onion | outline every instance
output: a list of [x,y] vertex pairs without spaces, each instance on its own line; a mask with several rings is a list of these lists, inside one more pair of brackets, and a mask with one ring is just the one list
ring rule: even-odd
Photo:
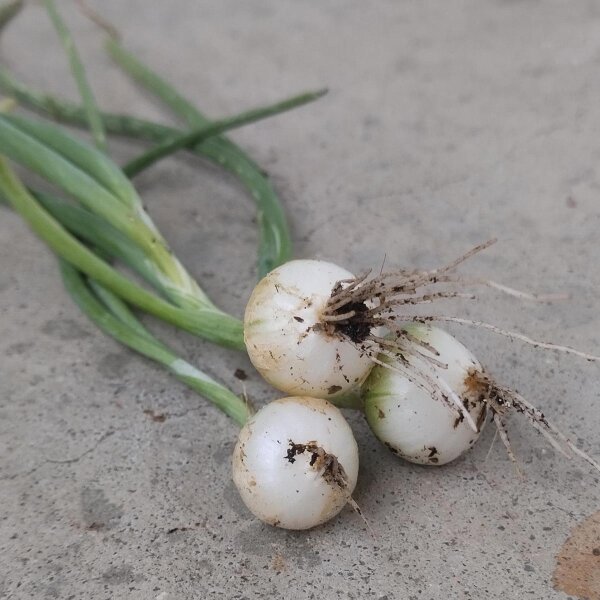
[[[413,463],[433,465],[443,465],[455,459],[475,444],[485,423],[487,406],[472,385],[474,374],[482,372],[482,368],[478,361],[460,342],[444,331],[436,327],[407,325],[407,332],[436,350],[436,358],[441,364],[431,364],[432,375],[442,379],[462,400],[477,427],[475,432],[465,420],[462,413],[436,399],[427,388],[426,382],[415,377],[410,379],[393,366],[394,359],[388,356],[381,356],[382,365],[375,366],[364,386],[365,415],[372,431],[392,452]],[[409,363],[402,366],[410,371],[410,366],[417,366],[419,357],[415,354],[404,353],[404,359]]]
[[245,504],[254,515],[268,524],[287,529],[307,529],[323,523],[338,514],[347,502],[353,503],[351,498],[358,476],[358,448],[350,427],[338,409],[327,401],[308,397],[288,397],[269,403],[248,420],[241,430],[233,455],[233,480]]
[[335,326],[335,322],[322,319],[333,291],[340,281],[355,279],[351,273],[329,262],[314,260],[293,260],[279,267],[263,278],[255,288],[246,307],[244,322],[244,339],[250,359],[262,376],[276,388],[290,394],[332,399],[357,392],[373,365],[368,352],[368,345],[359,336],[369,332],[368,328],[361,331]]
[[415,462],[427,464],[444,464],[456,458],[476,442],[487,414],[491,415],[511,458],[515,460],[508,439],[505,417],[513,409],[522,414],[561,452],[577,454],[600,470],[594,461],[578,449],[532,405],[516,392],[497,384],[463,345],[441,330],[428,325],[434,322],[451,322],[473,326],[541,348],[578,356],[590,361],[600,361],[600,357],[567,346],[538,341],[520,333],[502,329],[492,324],[452,316],[411,314],[413,307],[451,298],[476,299],[473,295],[451,289],[455,286],[483,285],[521,299],[546,300],[552,297],[532,295],[486,279],[466,279],[453,272],[466,260],[495,242],[491,240],[474,248],[442,267],[430,270],[402,270],[355,277],[346,270],[327,262],[311,260],[291,261],[272,271],[255,288],[247,305],[244,324],[244,340],[251,360],[259,372],[274,386],[287,393],[327,398],[339,406],[357,406],[359,386],[372,374],[366,386],[368,420],[378,436],[399,454]]
[[[518,473],[521,474],[509,441],[505,419],[512,411],[522,415],[557,451],[570,458],[574,453],[600,472],[600,464],[574,445],[543,413],[515,391],[496,383],[476,359],[461,343],[441,329],[428,325],[404,324],[406,334],[423,345],[424,352],[387,354],[380,357],[380,365],[374,368],[364,386],[365,411],[368,422],[377,437],[396,454],[414,463],[440,465],[450,462],[474,445],[485,423],[486,415],[491,415],[501,439]],[[465,411],[459,411],[426,392],[436,379],[441,386],[448,389],[461,398]],[[476,426],[475,432],[467,427],[467,416],[471,417]],[[428,369],[422,366],[427,360],[425,352],[430,352]]]

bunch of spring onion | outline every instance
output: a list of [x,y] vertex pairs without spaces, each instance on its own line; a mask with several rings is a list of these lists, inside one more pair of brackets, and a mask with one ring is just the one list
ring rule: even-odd
[[491,245],[492,240],[473,249],[444,267],[432,270],[400,270],[371,277],[367,274],[358,277],[331,263],[309,260],[290,261],[268,274],[255,288],[246,308],[244,328],[247,351],[253,364],[270,383],[284,392],[326,398],[341,406],[364,405],[368,422],[375,433],[392,451],[411,461],[424,464],[446,464],[475,444],[489,414],[496,425],[510,456],[514,460],[506,432],[505,417],[511,409],[526,416],[535,428],[563,453],[574,452],[600,471],[600,466],[575,446],[538,410],[517,393],[495,383],[476,358],[458,340],[430,323],[438,321],[471,325],[542,348],[575,355],[590,361],[600,361],[599,357],[569,347],[536,341],[519,333],[504,330],[488,323],[441,315],[410,315],[410,306],[432,303],[438,299],[466,296],[461,290],[466,284],[488,286],[518,297],[534,297],[489,280],[469,280],[456,275],[455,268],[476,253]]
[[[600,470],[599,466],[550,424],[543,414],[514,392],[497,385],[465,347],[430,322],[436,320],[473,324],[533,344],[598,359],[570,348],[538,343],[522,335],[454,317],[410,316],[406,310],[414,305],[462,295],[465,285],[487,285],[515,295],[523,294],[490,281],[469,281],[455,275],[456,266],[486,245],[478,247],[444,268],[428,271],[406,270],[359,278],[335,265],[318,261],[292,261],[287,225],[275,193],[258,167],[238,148],[219,134],[230,128],[291,108],[321,95],[310,94],[226,120],[211,123],[173,89],[110,38],[108,48],[119,64],[184,119],[191,132],[182,132],[126,116],[105,114],[98,111],[70,35],[50,0],[45,4],[66,47],[83,100],[83,108],[29,89],[4,70],[0,71],[0,86],[20,103],[70,123],[90,126],[97,149],[76,140],[58,126],[22,117],[0,115],[0,153],[48,180],[77,204],[24,187],[4,159],[0,163],[0,190],[60,258],[66,288],[89,317],[120,342],[161,363],[243,425],[234,454],[234,480],[252,513],[276,526],[298,529],[312,527],[334,516],[351,498],[358,474],[358,455],[354,437],[336,405],[362,407],[374,432],[393,451],[406,459],[426,464],[446,464],[474,444],[490,414],[512,457],[503,418],[511,408],[523,413],[558,449],[575,452]],[[261,234],[258,271],[264,276],[249,299],[243,323],[218,309],[175,257],[148,216],[127,176],[131,177],[160,158],[183,147],[208,157],[240,177],[258,203]],[[179,357],[143,328],[129,308],[133,306],[215,343],[247,351],[254,365],[271,384],[290,395],[251,415],[247,403]],[[105,155],[105,131],[154,140],[157,146],[119,170]],[[111,265],[117,259],[138,273],[157,293],[130,281]]]
[[[210,122],[180,95],[111,39],[107,46],[119,64],[144,84],[185,120],[192,131],[181,131],[122,115],[107,115],[98,111],[72,38],[51,0],[45,4],[67,51],[83,102],[82,108],[36,93],[17,83],[5,69],[1,74],[3,89],[20,103],[52,112],[65,110],[72,119],[89,127],[96,143],[96,149],[78,140],[57,125],[12,115],[0,115],[0,168],[0,192],[58,256],[65,287],[79,306],[102,330],[129,347],[158,362],[245,427],[243,431],[255,430],[254,420],[246,423],[252,411],[245,399],[240,398],[168,348],[141,324],[130,308],[135,307],[211,341],[237,349],[243,349],[243,323],[219,310],[207,297],[170,250],[146,212],[127,176],[131,177],[170,153],[184,147],[212,160],[238,176],[251,192],[259,211],[259,272],[263,274],[290,257],[291,247],[287,225],[275,192],[264,174],[242,150],[220,135],[225,130],[273,115],[319,98],[323,92],[304,94],[274,105],[217,122]],[[276,420],[293,438],[290,419],[284,415],[305,411],[305,427],[295,442],[284,440],[286,472],[305,480],[303,464],[317,477],[296,486],[303,500],[312,495],[312,514],[299,506],[296,514],[291,513],[272,520],[282,527],[307,528],[332,517],[349,501],[358,474],[358,455],[354,437],[339,410],[325,401],[309,398],[283,399]],[[105,155],[105,129],[110,127],[158,142],[156,146],[120,169]],[[6,157],[47,180],[73,202],[26,187],[11,168]],[[113,268],[112,261],[122,262],[143,278],[156,292],[144,288]],[[321,440],[315,443],[311,415],[319,422],[324,421],[323,411],[329,412]]]

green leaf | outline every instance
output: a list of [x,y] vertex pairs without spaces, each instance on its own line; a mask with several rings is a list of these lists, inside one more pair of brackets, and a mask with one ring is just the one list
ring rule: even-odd
[[125,277],[99,258],[71,235],[52,217],[45,211],[27,190],[5,161],[0,158],[0,190],[40,238],[44,240],[54,252],[128,302],[157,317],[220,345],[243,350],[245,347],[243,339],[243,323],[233,317],[213,308],[198,308],[192,311],[176,307],[161,299]]
[[[277,195],[264,173],[247,155],[226,138],[218,136],[207,139],[193,147],[191,151],[218,164],[240,179],[250,192],[257,205],[260,235],[259,250],[259,273],[261,276],[292,257],[292,248],[287,223]],[[0,68],[0,88],[14,96],[19,102],[33,109],[63,122],[79,126],[86,126],[86,119],[83,109],[72,102],[36,91],[18,81],[5,69]],[[162,143],[186,134],[181,130],[127,115],[102,112],[101,115],[107,131],[114,134]],[[175,91],[176,104],[185,101]],[[165,100],[172,97],[167,89],[161,98]],[[192,106],[188,104],[187,115],[191,115]]]
[[[153,262],[159,274],[164,278],[163,286],[173,301],[181,306],[193,309],[205,307],[214,308],[212,303],[170,250],[166,242],[145,211],[132,186],[117,166],[110,162],[108,158],[96,149],[71,138],[58,127],[19,117],[0,115],[0,152],[32,170],[72,195],[89,210],[101,216],[141,248]],[[119,174],[130,188],[136,202],[134,206],[125,205],[118,196],[105,187],[111,171]]]
[[33,195],[44,208],[59,222],[74,235],[94,246],[99,248],[110,257],[121,261],[141,276],[149,283],[168,297],[167,290],[163,287],[164,279],[158,275],[157,270],[144,252],[124,235],[103,219],[83,208],[42,192],[30,190]]
[[240,127],[287,111],[313,101],[323,96],[327,90],[320,90],[315,92],[308,92],[279,102],[271,105],[247,111],[236,116],[204,124],[183,135],[165,141],[139,156],[123,167],[123,172],[128,176],[132,177],[144,170],[161,159],[168,156],[181,149],[190,148],[209,138],[217,135],[227,130]]
[[[92,189],[87,195],[89,196],[101,187],[100,194],[108,193],[126,206],[140,206],[141,202],[137,193],[129,180],[115,163],[102,152],[83,142],[78,140],[56,125],[16,115],[4,115],[5,119],[22,133],[33,139],[53,152],[51,158],[53,163],[62,164],[57,157],[68,163],[73,177],[81,178],[82,174],[86,177],[82,183],[71,192],[75,197],[86,196],[86,187],[92,185]],[[57,185],[65,188],[65,183],[60,181],[53,181],[52,174],[50,167],[46,167],[46,173],[42,172],[41,167],[36,171]],[[90,177],[93,181],[90,185]]]
[[102,331],[124,345],[164,366],[178,378],[210,401],[242,426],[250,415],[250,409],[244,401],[206,374],[178,356],[144,327],[122,301],[108,290],[96,282],[87,280],[69,263],[61,259],[60,264],[63,281],[68,292],[79,307]]
[[177,90],[121,46],[117,39],[110,37],[106,41],[107,50],[116,63],[144,88],[150,91],[165,104],[190,127],[198,127],[211,123],[199,111],[196,107],[181,95]]
[[[218,163],[238,177],[250,191],[258,209],[259,242],[258,259],[259,278],[263,276],[277,266],[291,259],[293,251],[289,229],[282,206],[275,191],[261,169],[252,160],[248,155],[225,137],[215,137],[208,140],[198,147],[198,150]],[[140,84],[159,98],[178,116],[182,118],[189,127],[197,128],[210,122],[196,107],[175,90],[172,86],[120,46],[117,40],[109,38],[107,42],[107,49],[118,64]]]
[[87,80],[84,67],[78,53],[73,39],[67,27],[55,6],[53,0],[45,0],[45,6],[59,36],[69,60],[72,72],[80,93],[92,134],[97,147],[101,150],[105,150],[106,146],[106,138],[102,121],[90,86]]
[[58,127],[11,115],[0,115],[0,152],[64,190],[90,209],[107,216],[119,212],[123,212],[123,203],[121,197],[108,187],[102,173],[104,165],[108,160],[102,153],[62,133]]

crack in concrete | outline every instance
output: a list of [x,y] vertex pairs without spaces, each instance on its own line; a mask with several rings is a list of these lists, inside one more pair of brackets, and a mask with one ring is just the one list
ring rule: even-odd
[[75,463],[96,450],[104,441],[118,432],[123,431],[128,428],[118,428],[116,429],[111,429],[100,436],[92,446],[73,458],[59,459],[46,458],[30,469],[26,471],[16,473],[9,475],[1,476],[0,481],[10,481],[22,477],[26,477],[32,474],[45,464],[70,464]]
[[83,452],[78,456],[72,458],[64,459],[54,459],[48,458],[43,461],[47,463],[60,464],[68,464],[77,462],[90,453],[97,449],[100,444],[113,435],[118,431],[122,431],[117,429],[113,430],[111,429],[98,438],[95,444]]

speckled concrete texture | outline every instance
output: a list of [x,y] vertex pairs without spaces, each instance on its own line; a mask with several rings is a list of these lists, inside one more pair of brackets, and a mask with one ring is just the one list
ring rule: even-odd
[[[97,0],[91,4],[121,27],[127,46],[163,74],[210,115],[223,116],[313,87],[328,86],[331,94],[315,104],[237,132],[233,136],[268,171],[285,204],[299,256],[327,258],[357,272],[372,265],[434,267],[492,236],[500,240],[461,270],[539,292],[569,291],[568,302],[532,304],[481,290],[479,303],[438,305],[437,311],[472,316],[597,353],[600,346],[600,233],[600,4],[594,0],[411,2],[381,1],[245,2]],[[519,481],[499,441],[488,454],[494,431],[489,426],[474,450],[446,468],[421,468],[400,461],[374,440],[360,415],[347,413],[362,452],[356,499],[375,532],[374,538],[349,508],[324,527],[300,534],[263,526],[245,510],[231,482],[229,465],[236,425],[154,365],[121,348],[86,321],[61,288],[55,260],[13,212],[0,207],[0,599],[252,599],[257,598],[419,600],[471,598],[566,599],[552,581],[557,556],[573,528],[593,522],[600,505],[598,474],[557,454],[516,415],[509,421],[513,444],[527,477]],[[150,213],[185,263],[219,305],[239,316],[255,280],[256,231],[252,201],[232,178],[198,160],[181,156],[159,164],[136,182]],[[539,351],[471,329],[453,329],[502,383],[516,388],[548,414],[589,453],[600,459],[600,366]],[[1,38],[0,59],[31,84],[76,98],[66,63],[43,8],[33,1]],[[168,114],[115,69],[102,50],[102,36],[68,1],[59,3],[75,35],[102,107],[168,121]],[[249,373],[244,389],[259,404],[276,397],[241,354],[213,348],[189,335],[147,321],[179,351],[240,393],[243,385],[232,374],[240,367]],[[111,151],[121,161],[141,147],[114,141]]]

